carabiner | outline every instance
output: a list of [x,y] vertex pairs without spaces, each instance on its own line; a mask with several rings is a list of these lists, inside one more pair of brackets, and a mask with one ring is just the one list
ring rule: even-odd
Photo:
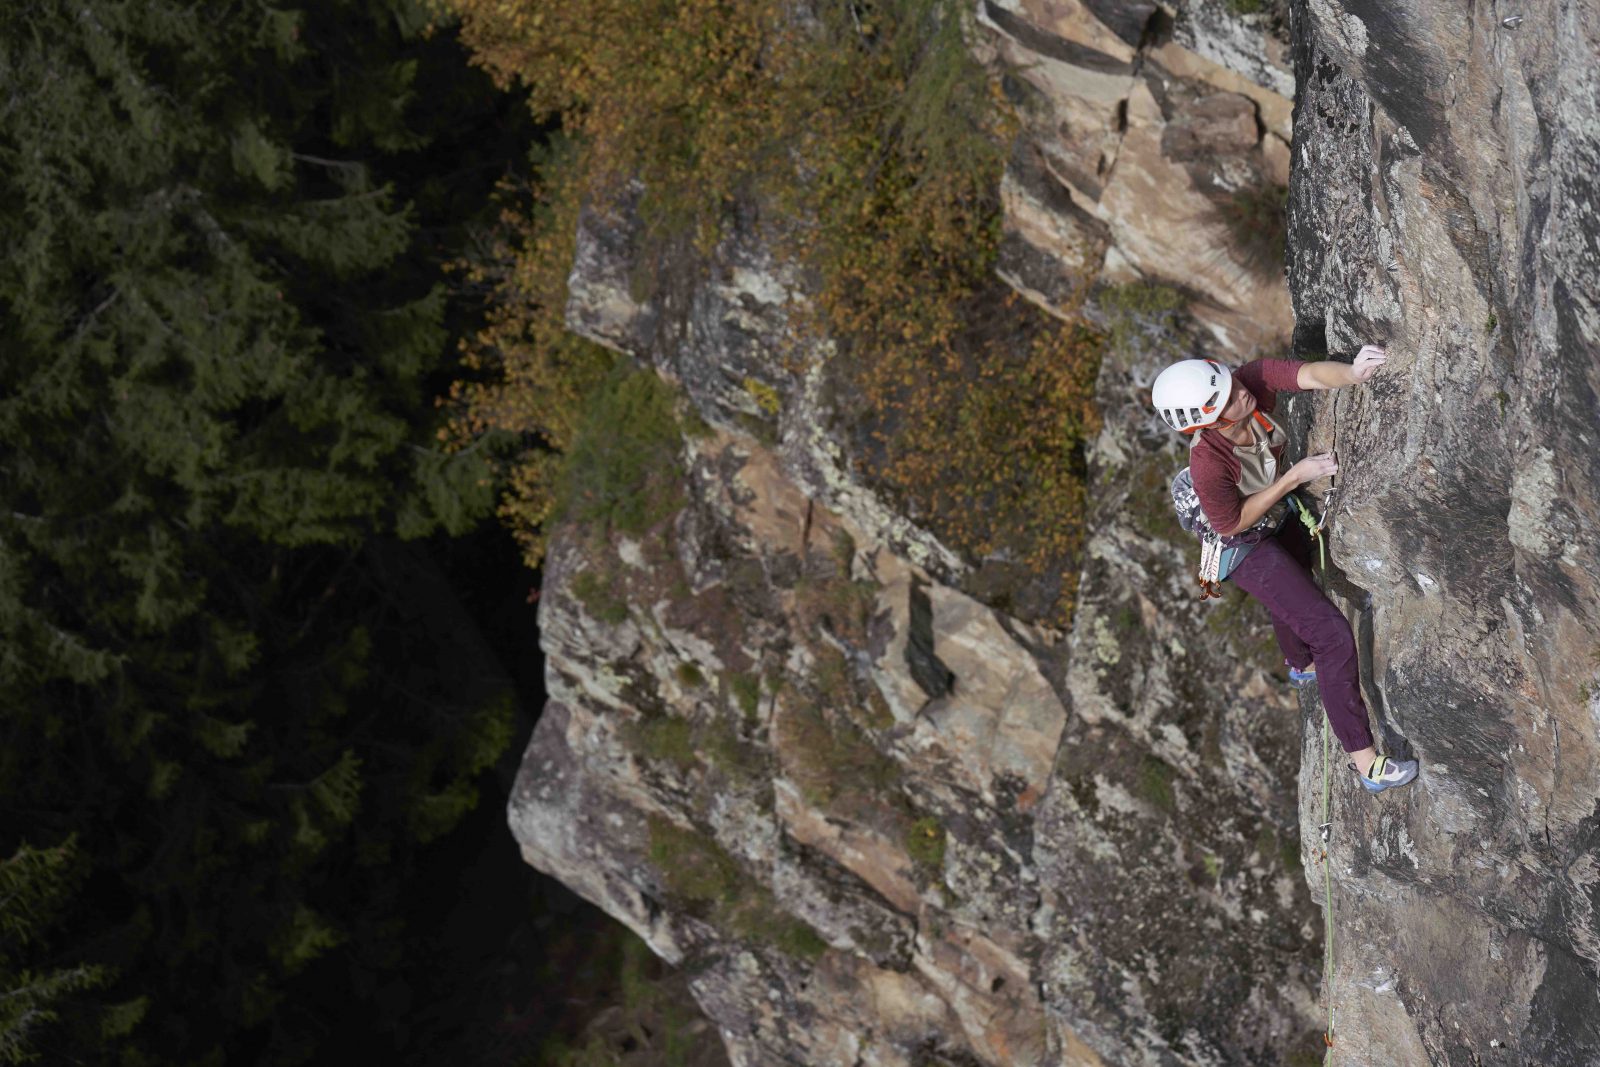
[[[1337,490],[1337,472],[1330,479],[1329,487],[1325,491],[1322,502],[1320,517],[1312,534],[1319,534],[1326,525],[1332,513],[1332,502]],[[1337,456],[1335,451],[1330,451],[1337,465]]]

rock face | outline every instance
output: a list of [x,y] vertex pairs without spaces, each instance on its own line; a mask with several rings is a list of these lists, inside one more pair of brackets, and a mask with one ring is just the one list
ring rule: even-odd
[[1220,0],[1178,5],[1176,18],[1148,0],[979,0],[978,21],[989,31],[982,46],[995,66],[1006,71],[1006,88],[1024,121],[1025,134],[1005,175],[1006,237],[999,271],[1014,287],[1047,308],[1058,309],[1090,282],[1152,279],[1182,286],[1194,299],[1193,311],[1223,350],[1241,357],[1276,345],[1292,326],[1288,299],[1278,266],[1250,253],[1226,218],[1239,197],[1268,196],[1288,183],[1292,84],[1284,44],[1267,31],[1266,16],[1239,16]]
[[[687,443],[684,510],[637,542],[569,527],[551,537],[540,617],[551,701],[529,747],[509,815],[526,857],[633,927],[664,957],[682,966],[737,1065],[1281,1063],[1289,1050],[1314,1050],[1319,929],[1301,875],[1292,785],[1300,726],[1263,622],[1243,599],[1204,609],[1192,591],[1193,544],[1173,522],[1166,486],[1184,458],[1144,400],[1162,358],[1121,351],[1103,364],[1098,392],[1106,427],[1090,453],[1093,512],[1073,631],[1063,633],[1003,615],[960,590],[971,565],[863,486],[839,446],[829,394],[830,347],[791,330],[787,302],[805,283],[773,257],[771,223],[747,205],[708,264],[644,263],[626,205],[582,219],[568,322],[670,378],[715,432]],[[1252,265],[1231,262],[1206,184],[1222,173],[1247,182],[1287,163],[1288,101],[1179,47],[1154,6],[984,10],[991,59],[1016,66],[1016,88],[1048,58],[1054,96],[1038,96],[1006,181],[1009,262],[1061,293],[1092,281],[1149,278],[1182,285],[1233,359],[1289,332],[1286,291]],[[1088,151],[1065,117],[1100,123],[1103,149],[1121,159],[1084,200],[1061,162]],[[1081,35],[1118,57],[1116,78],[1100,86],[1107,61],[1055,34]],[[1225,251],[1171,242],[1188,222],[1207,229]],[[645,299],[634,294],[640,269],[669,280]],[[1134,187],[1162,189],[1161,212],[1147,211]],[[1084,231],[1101,235],[1088,253],[1074,243]]]
[[[1265,620],[1238,592],[1208,607],[1192,600],[1193,544],[1175,527],[1165,493],[1182,451],[1146,409],[1149,383],[1167,356],[1120,350],[1103,364],[1097,392],[1106,427],[1090,451],[1092,528],[1071,632],[1020,623],[960,591],[970,564],[862,485],[837,443],[827,388],[830,347],[791,330],[786,304],[805,284],[773,256],[772,224],[749,206],[707,264],[643,263],[626,208],[583,220],[568,321],[673,380],[712,430],[685,443],[684,509],[636,541],[569,526],[553,532],[540,613],[551,700],[530,744],[509,815],[526,857],[627,923],[684,972],[736,1065],[1317,1063],[1331,994],[1338,1063],[1600,1063],[1600,565],[1595,552],[1600,235],[1593,176],[1600,158],[1600,19],[1575,2],[1535,11],[1445,8],[1435,0],[1297,6],[1292,61],[1267,21],[1223,0],[979,0],[975,47],[1000,70],[1026,124],[1005,176],[1002,275],[1028,298],[1059,312],[1083,287],[1145,278],[1182,287],[1217,356],[1238,362],[1288,342],[1308,355],[1388,341],[1390,364],[1369,387],[1295,399],[1290,417],[1309,449],[1339,451],[1329,586],[1357,624],[1369,701],[1389,748],[1422,758],[1417,784],[1373,798],[1334,762],[1330,844],[1335,970],[1322,990],[1322,710],[1289,700]],[[1289,293],[1222,221],[1229,197],[1289,180],[1290,95],[1295,89]],[[633,292],[641,269],[671,280],[646,299]]]
[[[1169,529],[1165,479],[1176,460],[1163,439],[1145,437],[1142,414],[1101,438],[1094,465],[1104,492],[1077,624],[1071,636],[1020,625],[943,584],[886,548],[883,536],[806,497],[774,452],[748,436],[724,432],[692,441],[688,507],[640,543],[566,530],[552,542],[540,619],[552,697],[530,745],[509,814],[525,856],[632,926],[663,956],[684,967],[737,1064],[799,1064],[1279,1062],[1280,1051],[1313,1037],[1317,926],[1300,882],[1291,785],[1299,716],[1268,673],[1276,662],[1239,606],[1203,610],[1188,593],[1191,548]],[[1132,405],[1151,368],[1109,365],[1107,405]],[[604,577],[626,620],[574,595],[584,571]],[[1221,704],[1196,699],[1200,675],[1227,696]]]
[[[1342,588],[1363,640],[1369,702],[1392,744],[1421,758],[1421,779],[1409,790],[1367,798],[1336,770],[1332,850],[1337,968],[1332,990],[1340,1045],[1386,1049],[1389,1063],[1600,1063],[1600,686],[1600,587],[1595,526],[1600,431],[1597,294],[1600,242],[1595,177],[1600,151],[1600,22],[1593,4],[1462,8],[1421,0],[1337,5],[1314,0],[1296,12],[1296,106],[1290,276],[1301,341],[1345,353],[1371,338],[1389,342],[1389,367],[1371,387],[1318,406],[1311,447],[1338,447],[1342,469],[1333,545]],[[1320,823],[1321,742],[1307,736],[1301,825]]]

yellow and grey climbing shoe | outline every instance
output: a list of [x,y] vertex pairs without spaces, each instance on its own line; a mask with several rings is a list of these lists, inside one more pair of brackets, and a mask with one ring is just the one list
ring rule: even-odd
[[1407,784],[1415,778],[1418,772],[1418,762],[1414,760],[1400,760],[1379,754],[1366,775],[1358,774],[1364,787],[1370,792],[1380,792],[1387,789]]

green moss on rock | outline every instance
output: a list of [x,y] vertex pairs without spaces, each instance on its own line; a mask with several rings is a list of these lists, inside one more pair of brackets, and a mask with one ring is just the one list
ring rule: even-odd
[[1154,540],[1169,542],[1191,553],[1193,565],[1198,567],[1200,542],[1196,536],[1184,530],[1179,522],[1172,502],[1171,483],[1174,476],[1187,464],[1187,460],[1158,453],[1143,460],[1129,479],[1127,511],[1138,531]]
[[728,687],[738,706],[748,718],[755,718],[758,712],[761,687],[759,676],[752,673],[733,673],[728,678]]
[[768,889],[751,879],[731,856],[709,836],[678,826],[659,814],[649,815],[648,861],[659,872],[668,892],[703,918],[738,937],[801,958],[815,958],[827,949],[827,944],[811,926],[782,909]]
[[1136,353],[1174,359],[1182,358],[1188,345],[1188,331],[1185,311],[1189,301],[1182,292],[1170,286],[1148,282],[1134,282],[1107,287],[1096,294],[1094,301],[1102,316],[1108,350],[1125,355]]
[[619,594],[613,581],[592,570],[581,571],[572,579],[571,588],[573,594],[593,618],[610,625],[618,625],[629,617],[627,600]]
[[846,529],[840,527],[834,531],[832,538],[831,549],[834,561],[838,567],[840,576],[847,579],[852,575],[856,546],[854,539]]
[[798,626],[805,632],[815,632],[824,628],[842,640],[858,646],[865,643],[869,624],[876,606],[879,586],[870,580],[806,575],[794,585],[794,615]]
[[[1263,272],[1282,272],[1284,268],[1288,221],[1287,216],[1288,190],[1282,186],[1264,185],[1243,188],[1231,193],[1217,204],[1218,214],[1233,236],[1233,247],[1242,252],[1250,265]],[[1261,0],[1229,0],[1232,4],[1245,3],[1261,4]]]
[[1176,804],[1173,783],[1175,772],[1171,766],[1153,755],[1146,755],[1141,763],[1138,782],[1138,791],[1141,796],[1162,812],[1170,814],[1176,810]]
[[748,941],[768,945],[788,955],[803,959],[816,959],[828,949],[827,942],[808,924],[783,910],[767,890],[757,886],[750,895],[735,903],[728,914],[729,926],[735,934]]
[[714,766],[730,777],[747,783],[761,780],[765,775],[766,760],[761,749],[742,740],[734,723],[725,718],[720,717],[705,725],[702,748]]
[[718,905],[733,899],[745,879],[733,859],[709,837],[677,825],[660,815],[652,814],[649,818],[649,860],[661,876],[669,893],[692,905]]
[[645,758],[669,762],[683,768],[693,766],[695,758],[694,728],[687,720],[671,716],[649,718],[629,724],[624,731],[631,749]]
[[809,703],[785,709],[777,722],[777,740],[788,774],[809,804],[844,818],[871,823],[884,814],[897,817],[902,809],[899,795],[902,773],[898,763],[877,750],[869,736],[840,712],[830,713]]
[[1204,610],[1206,630],[1218,639],[1236,648],[1242,658],[1268,672],[1275,672],[1281,668],[1283,658],[1264,612],[1245,594],[1229,584],[1224,585],[1225,595],[1219,600],[1210,601]]
[[938,870],[942,868],[946,845],[946,834],[943,826],[937,818],[929,816],[917,820],[909,829],[905,841],[907,852],[915,862],[929,869]]

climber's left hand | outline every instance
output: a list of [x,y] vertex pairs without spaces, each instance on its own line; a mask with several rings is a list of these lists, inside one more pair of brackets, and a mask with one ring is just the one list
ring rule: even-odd
[[1366,383],[1386,361],[1387,357],[1385,347],[1369,344],[1363,346],[1355,357],[1351,367],[1355,383]]

